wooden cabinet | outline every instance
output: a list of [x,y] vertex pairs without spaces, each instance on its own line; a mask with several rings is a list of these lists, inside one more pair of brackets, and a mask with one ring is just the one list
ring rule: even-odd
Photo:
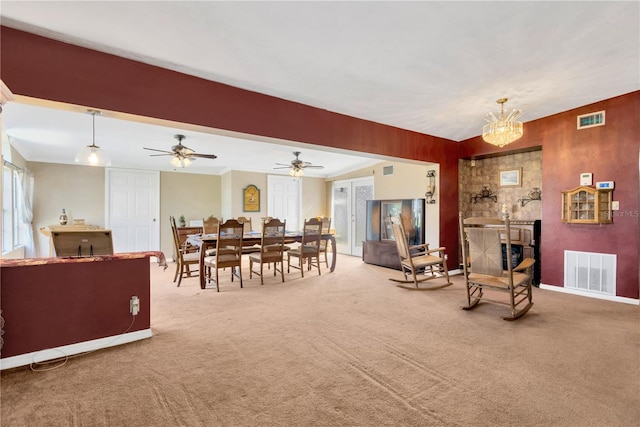
[[562,222],[584,224],[599,224],[612,223],[612,189],[607,189],[601,190],[586,186],[582,186],[571,190],[562,192]]

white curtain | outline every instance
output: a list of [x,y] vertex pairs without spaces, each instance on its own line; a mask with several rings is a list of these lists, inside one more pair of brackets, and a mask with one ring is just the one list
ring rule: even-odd
[[35,245],[32,221],[33,219],[33,200],[34,178],[32,173],[26,169],[18,173],[20,184],[18,187],[19,206],[20,236],[19,240],[25,247],[25,254],[26,258],[33,258],[36,256]]

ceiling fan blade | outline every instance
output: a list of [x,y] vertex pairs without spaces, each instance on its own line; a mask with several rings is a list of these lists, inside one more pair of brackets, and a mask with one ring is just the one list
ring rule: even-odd
[[192,153],[188,156],[191,157],[195,157],[211,159],[216,159],[217,157],[216,155],[210,154],[204,154]]
[[284,167],[291,167],[291,165],[290,164],[276,163],[274,164]]
[[275,167],[272,169],[290,169],[290,166],[282,166],[280,167]]
[[156,149],[143,147],[146,150],[155,151],[164,153],[169,154],[174,154],[173,152],[169,151]]
[[317,169],[321,169],[325,167],[323,166],[317,166],[310,165],[306,166],[303,168]]
[[151,154],[150,157],[161,156],[174,156],[174,154],[172,153],[166,153],[164,154]]

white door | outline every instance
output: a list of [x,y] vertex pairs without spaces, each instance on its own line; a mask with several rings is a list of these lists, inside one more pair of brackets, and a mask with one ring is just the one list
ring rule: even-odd
[[366,201],[374,198],[373,183],[373,177],[360,179],[337,181],[333,183],[332,206],[332,224],[336,233],[336,248],[339,253],[347,254],[357,256],[362,256],[362,243],[366,238]]
[[300,216],[301,194],[301,179],[287,176],[268,175],[268,184],[267,215],[282,220],[286,220],[286,229],[292,231],[297,231],[301,230]]
[[129,252],[159,250],[159,172],[113,169],[106,169],[106,227],[112,230],[114,252]]

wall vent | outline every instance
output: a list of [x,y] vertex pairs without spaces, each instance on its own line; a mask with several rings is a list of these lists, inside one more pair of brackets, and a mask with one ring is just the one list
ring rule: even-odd
[[595,293],[616,296],[616,263],[617,259],[615,254],[605,254],[564,250],[564,287],[591,293]]
[[389,175],[393,175],[394,173],[394,166],[392,165],[388,165],[390,166],[384,166],[383,169],[383,176]]
[[605,123],[605,110],[597,112],[577,116],[577,129],[582,129],[594,127],[599,126],[603,126]]

